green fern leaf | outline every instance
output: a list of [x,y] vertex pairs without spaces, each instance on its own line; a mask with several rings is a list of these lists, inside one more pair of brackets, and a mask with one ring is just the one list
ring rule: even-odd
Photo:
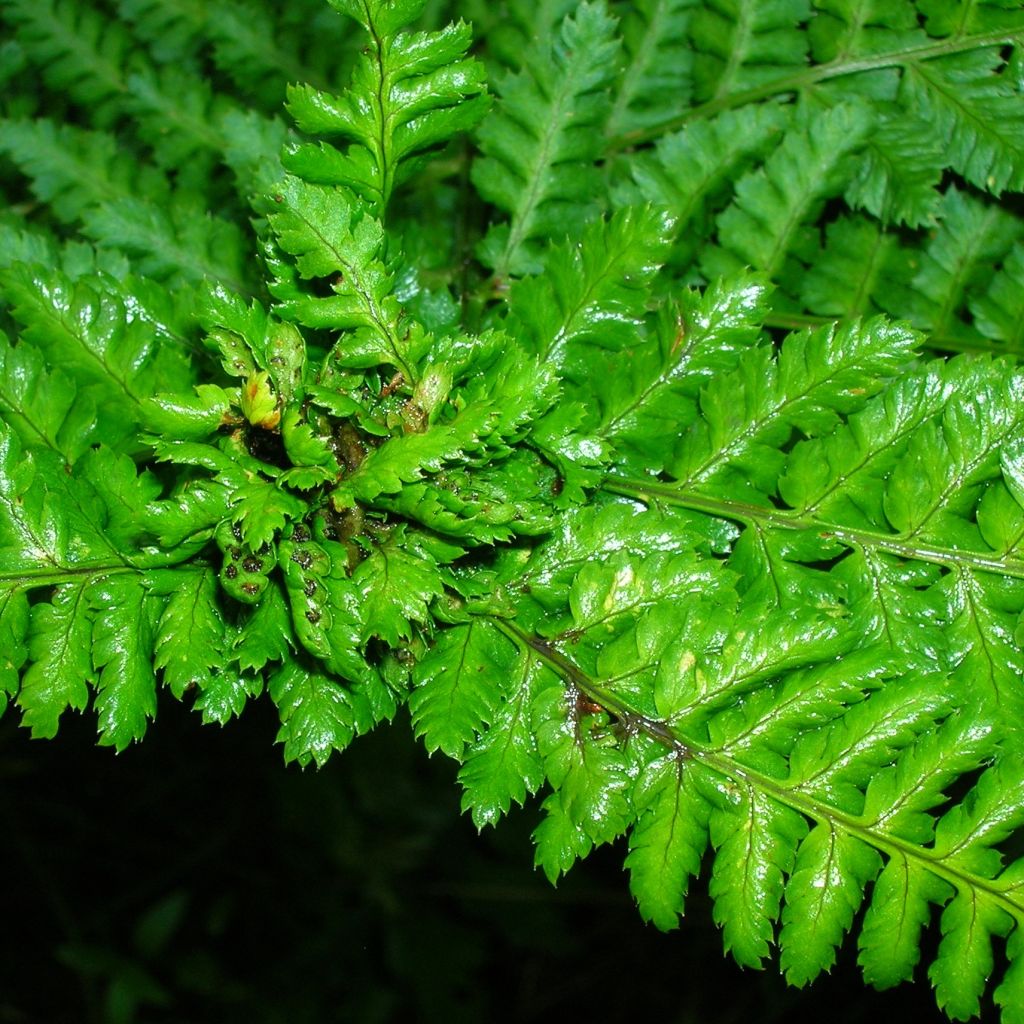
[[155,668],[163,670],[163,682],[178,700],[194,686],[204,692],[216,684],[215,677],[224,667],[227,629],[217,602],[217,580],[212,570],[204,569],[197,572],[170,571],[155,579],[155,591],[167,599],[158,623],[155,641]]
[[306,325],[354,331],[339,347],[337,354],[338,366],[363,368],[383,363],[398,368],[410,383],[417,379],[413,366],[427,351],[429,340],[420,328],[404,316],[393,293],[393,276],[382,261],[384,237],[381,224],[367,213],[357,214],[358,206],[340,189],[305,183],[294,177],[288,177],[279,189],[280,209],[269,218],[282,248],[296,257],[299,272],[306,280],[331,277],[331,296],[323,298],[287,296],[277,307],[282,315]]
[[600,435],[612,442],[627,464],[634,462],[661,470],[671,459],[677,433],[696,419],[698,391],[716,375],[734,368],[741,353],[757,344],[768,308],[769,292],[761,278],[753,277],[728,285],[720,284],[708,288],[703,294],[688,292],[677,305],[665,305],[655,337],[628,350],[627,358],[617,363],[598,393],[602,401]]
[[232,717],[240,717],[248,701],[260,696],[263,691],[263,678],[257,675],[247,675],[237,672],[231,665],[221,669],[209,679],[195,702],[195,709],[201,712],[204,724],[215,723],[225,726]]
[[814,0],[815,14],[808,27],[815,60],[822,63],[838,61],[856,54],[863,54],[891,45],[909,45],[919,41],[921,36],[917,14],[912,5],[891,4],[878,0]]
[[[501,13],[488,27],[486,37],[489,52],[503,67],[521,68],[532,43],[543,43],[549,47],[564,20],[578,4],[580,0],[508,0]],[[482,19],[481,12],[473,15],[478,24]]]
[[[143,490],[131,496],[122,516],[116,492],[106,504],[83,468],[88,460],[82,460],[70,476],[61,457],[49,449],[24,452],[14,432],[5,427],[0,432],[0,572],[45,579],[49,575],[60,577],[63,572],[90,567],[125,568],[136,553],[127,541],[137,535],[140,526],[134,521],[134,508],[146,498]],[[92,461],[94,470],[110,464],[109,452]],[[118,523],[127,528],[118,531]],[[113,525],[110,536],[106,527]]]
[[136,272],[176,285],[199,282],[208,279],[223,283],[234,291],[245,294],[249,291],[242,231],[232,222],[209,214],[187,195],[174,202],[163,206],[135,197],[122,199],[89,211],[84,217],[84,232],[100,246],[119,249],[131,257]]
[[976,327],[988,338],[1000,343],[1010,353],[1019,355],[1024,349],[1024,290],[1024,245],[1017,243],[1007,256],[1003,259],[1001,269],[990,281],[984,294],[969,300],[970,310],[974,318]]
[[938,189],[947,157],[930,121],[910,116],[905,108],[901,106],[884,114],[854,163],[855,167],[844,197],[850,206],[866,210],[884,224],[903,223],[913,227],[926,227],[935,219],[939,197]]
[[743,966],[758,967],[768,955],[783,895],[785,877],[793,873],[797,848],[807,832],[807,823],[803,817],[750,786],[721,779],[709,779],[716,789],[717,800],[708,820],[711,842],[717,852],[709,885],[716,922],[722,927],[725,947]]
[[202,45],[202,33],[206,19],[206,0],[118,0],[117,9],[122,20],[131,23],[133,32],[151,48],[154,58],[162,64],[184,62],[186,58],[194,58]]
[[89,688],[97,682],[91,656],[92,623],[86,583],[78,582],[57,587],[51,601],[34,605],[31,612],[28,658],[30,663],[23,676],[17,700],[22,712],[22,721],[38,739],[56,736],[60,717],[68,707],[82,712],[89,703]]
[[[410,693],[409,706],[416,735],[423,738],[428,751],[441,750],[450,756],[461,759],[468,743],[491,722],[498,695],[492,692],[493,679],[502,677],[509,666],[509,647],[495,627],[483,622],[473,622],[444,630],[414,671],[414,688]],[[500,786],[500,781],[488,779],[488,784]]]
[[138,122],[140,136],[152,149],[155,161],[161,168],[179,168],[178,184],[184,179],[198,187],[207,185],[214,158],[219,155],[225,144],[219,125],[221,120],[237,109],[227,97],[215,95],[209,83],[178,66],[155,69],[146,68],[128,75],[126,82],[131,98],[128,107]]
[[166,202],[170,190],[165,177],[154,167],[142,163],[129,151],[119,146],[109,133],[88,131],[68,125],[55,125],[51,120],[41,118],[34,120],[0,122],[0,150],[7,154],[32,181],[33,192],[42,201],[48,204],[57,218],[70,224],[80,219],[85,211],[99,204],[145,193],[154,203]]
[[782,951],[781,965],[790,983],[801,988],[834,964],[836,949],[849,929],[864,897],[866,885],[874,879],[881,866],[881,859],[876,851],[847,835],[837,833],[829,824],[817,824],[800,845],[787,887],[787,896],[779,940]]
[[358,593],[364,624],[364,640],[375,635],[393,647],[412,637],[412,623],[424,623],[428,620],[427,607],[431,600],[442,593],[442,582],[436,565],[426,558],[407,551],[393,541],[374,550],[354,571],[352,579]]
[[[463,763],[458,777],[463,788],[462,809],[469,810],[478,829],[494,824],[509,811],[512,803],[523,804],[528,796],[537,792],[545,778],[543,765],[532,728],[531,707],[543,684],[544,666],[522,651],[513,659],[513,648],[492,633],[484,633],[485,639],[474,645],[488,660],[477,663],[495,665],[499,670],[496,677],[502,681],[502,700],[496,703],[485,690],[475,693],[476,700],[468,700],[463,726],[456,730],[452,743]],[[447,739],[448,723],[444,718],[444,699],[463,698],[462,689],[481,691],[473,685],[472,660],[456,678],[450,669],[437,672],[430,683],[433,693],[423,696],[423,690],[414,690],[410,698],[410,706],[415,716],[432,720],[431,733]],[[467,627],[456,627],[444,634],[442,640],[457,629],[480,631],[484,624],[472,621]],[[466,745],[471,733],[478,733],[478,739]],[[465,686],[458,686],[464,676]]]
[[860,941],[859,961],[864,971],[866,981],[880,988],[888,988],[911,978],[920,957],[921,932],[931,917],[929,904],[949,897],[948,885],[904,856],[897,854],[889,860],[874,884],[871,903],[865,916]]
[[[991,937],[1007,935],[1013,925],[1013,920],[995,893],[990,895],[982,891],[962,890],[955,895],[942,914],[942,938],[937,957],[929,972],[935,986],[938,1004],[954,1019],[966,1019],[978,1015],[981,996],[994,965]],[[994,877],[1001,868],[1001,857],[993,846],[1012,832],[1021,822],[1020,794],[1024,785],[1024,775],[1019,759],[1003,759],[983,773],[970,799],[949,810],[937,824],[935,850],[940,862],[953,861],[982,878]]]
[[329,10],[298,4],[289,19],[289,11],[264,9],[256,5],[219,0],[205,5],[206,33],[213,43],[213,60],[230,77],[236,85],[269,109],[279,107],[285,99],[287,82],[303,82],[325,86],[353,62],[359,40],[341,27]]
[[1018,191],[1024,186],[1024,174],[1019,170],[1024,154],[1024,116],[1021,112],[1020,95],[1011,85],[995,73],[1003,63],[998,48],[973,50],[911,65],[903,79],[905,101],[915,117],[928,124],[943,142],[943,150],[950,165],[970,183],[997,195],[1006,189]]
[[320,768],[333,752],[343,750],[369,722],[363,720],[369,709],[359,707],[355,696],[345,690],[333,679],[321,673],[307,671],[296,661],[288,661],[278,668],[270,678],[268,686],[269,694],[279,711],[281,723],[276,742],[283,743],[285,762],[297,761],[302,768],[313,762]]
[[623,752],[579,720],[576,710],[566,706],[566,697],[561,686],[553,685],[542,689],[533,703],[538,748],[553,792],[542,802],[544,817],[532,834],[536,845],[535,865],[542,868],[550,881],[555,882],[578,858],[586,856],[594,846],[612,841],[624,832],[630,820],[628,796],[629,779]]
[[570,379],[581,374],[580,362],[593,354],[578,352],[584,345],[617,350],[635,342],[637,327],[644,317],[650,285],[667,255],[675,224],[659,210],[649,207],[628,207],[617,212],[609,221],[596,221],[584,230],[582,243],[555,247],[543,259],[543,274],[514,283],[509,296],[509,306],[518,338],[544,361],[552,361]]
[[524,57],[522,71],[499,82],[496,89],[502,101],[478,134],[484,157],[473,165],[472,180],[482,196],[510,215],[510,223],[492,226],[480,248],[481,257],[499,279],[540,270],[537,239],[574,233],[598,211],[595,200],[600,194],[600,177],[593,164],[602,154],[603,147],[596,131],[605,121],[609,105],[607,91],[615,70],[618,42],[614,35],[615,23],[603,2],[583,3],[563,23],[557,38],[550,43],[540,38]]
[[662,930],[669,930],[678,926],[689,881],[698,874],[703,854],[709,843],[708,829],[709,807],[696,789],[682,752],[669,752],[644,765],[632,791],[632,800],[639,816],[629,835],[629,852],[624,863],[630,874],[630,887],[642,916]]
[[969,194],[950,187],[945,194],[939,208],[942,219],[939,227],[918,260],[917,272],[896,280],[906,291],[895,286],[879,292],[879,303],[891,309],[895,299],[915,325],[943,338],[977,339],[979,335],[963,324],[962,317],[969,295],[987,283],[991,275],[988,268],[1005,257],[1021,236],[1021,227],[1018,221],[999,208]]
[[680,226],[674,261],[685,264],[694,254],[713,226],[708,208],[725,194],[729,184],[777,145],[780,132],[788,120],[784,108],[777,104],[765,104],[726,111],[714,117],[693,122],[678,132],[660,137],[652,149],[631,154],[628,164],[630,186],[620,185],[613,196],[617,203],[642,200],[667,208]]
[[625,6],[621,29],[626,59],[626,63],[613,90],[615,97],[606,125],[606,134],[614,138],[669,120],[688,98],[693,57],[687,45],[687,30],[694,0],[642,0]]
[[669,470],[676,479],[705,482],[729,468],[734,475],[738,469],[759,492],[772,493],[782,461],[775,445],[796,425],[806,436],[824,432],[834,426],[836,408],[852,413],[870,391],[874,390],[909,357],[918,338],[912,331],[876,320],[860,325],[849,324],[812,333],[793,335],[782,345],[777,362],[768,350],[755,347],[742,356],[736,371],[716,377],[701,393],[702,420],[693,425]]
[[842,159],[862,143],[870,127],[870,117],[863,106],[838,106],[815,117],[804,131],[791,130],[761,168],[740,178],[736,185],[736,201],[717,217],[719,248],[708,249],[702,261],[702,269],[708,277],[728,276],[746,265],[773,275],[782,270],[788,253],[797,241],[797,232],[815,204],[835,191]]
[[38,345],[51,365],[59,365],[83,385],[92,385],[97,398],[131,422],[138,422],[140,401],[155,389],[170,390],[184,384],[180,356],[172,350],[162,351],[149,324],[131,316],[124,298],[106,291],[95,290],[88,281],[73,282],[59,272],[20,264],[0,274],[0,290],[12,305],[12,314],[23,326],[22,337]]
[[[286,155],[288,169],[308,181],[346,186],[367,201],[378,216],[385,212],[394,189],[419,169],[418,156],[477,124],[487,107],[484,66],[465,55],[471,39],[469,26],[461,22],[438,32],[400,33],[422,11],[425,0],[386,3],[381,0],[332,0],[332,6],[361,23],[371,41],[354,68],[350,90],[339,97],[303,85],[289,89],[288,108],[300,129],[310,134],[339,136],[352,143],[344,154],[328,144],[299,146]],[[375,99],[367,106],[367,95]]]
[[882,311],[877,296],[883,294],[890,282],[904,273],[904,261],[895,236],[887,233],[877,224],[863,217],[842,217],[827,226],[825,245],[809,259],[809,266],[800,283],[799,298],[802,306],[813,314],[849,318],[872,315]]
[[102,437],[107,443],[116,445],[125,432],[123,422],[109,417],[101,424],[93,394],[95,389],[77,387],[59,368],[49,372],[40,354],[27,340],[12,348],[5,335],[0,332],[0,407],[6,424],[17,432],[24,447],[44,445],[59,453],[68,464],[74,463],[88,448]]
[[810,4],[805,0],[781,0],[766,5],[755,0],[719,0],[697,11],[691,21],[690,38],[696,50],[694,76],[696,97],[701,100],[720,97],[759,85],[766,80],[779,76],[779,69],[787,70],[806,65],[808,40],[796,26],[810,18]]
[[0,652],[0,706],[0,713],[6,710],[8,699],[17,696],[19,689],[19,677],[21,669],[28,657],[27,639],[29,630],[30,611],[25,590],[16,583],[5,581],[0,588]]
[[120,109],[127,93],[123,70],[134,47],[123,25],[104,17],[99,10],[76,0],[46,0],[42,3],[32,3],[27,0],[4,0],[4,15],[18,27],[18,39],[33,64],[40,69],[50,89],[70,95],[78,103],[89,108],[92,119],[99,126],[111,125]]
[[831,522],[879,527],[885,522],[879,482],[889,473],[914,432],[941,412],[947,400],[958,389],[972,389],[976,377],[969,365],[962,362],[945,365],[932,364],[928,369],[895,382],[829,435],[799,441],[790,454],[778,488],[788,506]]
[[292,648],[291,620],[288,605],[278,587],[270,587],[261,600],[251,611],[241,624],[231,647],[232,658],[236,660],[242,674],[260,672],[271,662],[283,661]]
[[156,715],[156,678],[153,666],[153,652],[163,601],[151,595],[138,579],[112,577],[95,585],[89,590],[88,598],[93,614],[92,656],[98,675],[95,703],[100,732],[99,744],[113,746],[119,752],[144,736],[148,721]]

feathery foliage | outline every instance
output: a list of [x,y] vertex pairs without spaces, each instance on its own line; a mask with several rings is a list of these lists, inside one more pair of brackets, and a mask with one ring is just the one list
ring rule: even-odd
[[[745,967],[775,958],[792,985],[808,985],[853,941],[866,982],[882,988],[926,976],[951,1019],[969,1020],[994,1002],[1006,1024],[1024,1021],[1024,371],[1024,74],[1024,6],[1012,0],[679,0],[510,2],[500,18],[482,2],[339,0],[281,11],[251,3],[121,0],[117,19],[89,0],[0,0],[1,157],[0,272],[0,698],[36,737],[54,737],[67,710],[96,712],[100,742],[121,751],[148,731],[163,689],[223,725],[265,692],[278,711],[285,760],[318,766],[376,725],[407,713],[426,749],[459,761],[463,808],[482,829],[539,794],[535,862],[553,882],[597,846],[620,842],[640,915],[663,930],[675,927],[702,872],[726,949]],[[942,935],[930,964],[919,963],[930,927]]]

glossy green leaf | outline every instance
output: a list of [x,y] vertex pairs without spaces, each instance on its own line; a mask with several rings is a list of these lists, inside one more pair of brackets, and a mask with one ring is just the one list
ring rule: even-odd
[[98,674],[95,705],[99,723],[101,745],[112,745],[119,752],[143,737],[149,720],[156,715],[156,678],[153,659],[157,627],[163,604],[134,578],[113,577],[91,588],[88,598],[93,614],[92,659]]
[[502,695],[494,681],[505,673],[513,671],[514,662],[507,642],[492,624],[473,622],[443,630],[414,672],[414,686],[409,702],[414,728],[430,752],[439,749],[450,756],[461,759],[467,744],[491,722]]
[[302,768],[313,762],[320,768],[334,751],[344,750],[359,730],[359,709],[353,706],[352,698],[338,682],[321,673],[308,671],[293,661],[284,664],[274,672],[269,681],[268,691],[279,711],[281,723],[276,740],[284,745],[284,757],[287,762],[296,761]]

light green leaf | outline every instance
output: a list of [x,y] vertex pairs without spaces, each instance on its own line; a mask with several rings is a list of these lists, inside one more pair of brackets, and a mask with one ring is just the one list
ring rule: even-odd
[[321,768],[333,752],[342,750],[348,745],[359,730],[359,715],[349,695],[340,683],[321,673],[305,670],[298,661],[288,661],[276,670],[270,678],[268,687],[270,696],[279,710],[281,723],[276,742],[283,743],[285,762],[297,761],[303,768],[312,761]]
[[425,558],[404,549],[393,541],[375,549],[354,571],[351,578],[359,592],[364,640],[375,635],[391,646],[398,646],[403,640],[411,639],[414,623],[427,623],[429,602],[443,593],[442,579],[436,564]]
[[17,701],[22,713],[22,723],[30,729],[34,738],[51,738],[56,735],[61,714],[69,707],[80,712],[89,704],[89,685],[95,685],[97,678],[91,657],[92,617],[85,582],[57,587],[51,602],[36,604],[31,610],[28,650],[29,665],[24,674]]
[[[408,699],[415,733],[423,739],[428,751],[442,750],[447,755],[461,760],[467,745],[490,724],[499,729],[494,715],[501,702],[502,690],[497,681],[516,671],[512,649],[495,626],[485,621],[474,620],[468,624],[455,626],[443,630],[414,670],[414,687]],[[497,779],[487,779],[488,786],[501,785]],[[516,725],[518,719],[513,717],[508,726]]]
[[100,744],[114,746],[118,753],[145,734],[148,720],[156,715],[156,679],[153,662],[157,626],[164,602],[151,594],[139,579],[117,576],[96,584],[89,592],[88,599],[93,612],[92,660],[99,675],[95,705],[99,722]]
[[[514,802],[522,805],[528,796],[536,792],[544,780],[544,770],[532,728],[530,709],[545,674],[550,672],[535,658],[520,651],[514,661],[502,659],[499,666],[492,656],[498,653],[499,644],[494,643],[488,652],[480,651],[480,664],[500,667],[501,699],[495,702],[488,693],[481,694],[476,710],[468,700],[463,724],[454,730],[454,742],[464,753],[458,781],[463,785],[462,810],[469,810],[478,829],[496,823]],[[439,737],[449,732],[449,723],[443,716],[445,682],[450,687],[450,698],[463,699],[463,690],[471,691],[480,684],[472,678],[473,660],[455,672],[451,664],[426,683],[434,691],[425,697],[422,689],[414,690],[410,698],[410,707],[419,708],[420,719],[427,718],[425,705],[432,704],[430,715],[437,713],[430,733]],[[480,733],[477,740],[463,749],[457,737]],[[460,628],[471,629],[478,624],[448,630],[444,637]]]
[[663,753],[642,767],[634,787],[632,799],[638,813],[638,820],[630,831],[629,852],[624,863],[630,874],[630,888],[642,917],[665,931],[678,926],[689,881],[698,874],[702,856],[708,844],[707,822],[710,808],[691,782],[689,769],[680,753]]

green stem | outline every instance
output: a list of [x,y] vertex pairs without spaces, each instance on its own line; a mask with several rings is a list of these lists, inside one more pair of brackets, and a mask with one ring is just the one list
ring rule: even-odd
[[1024,579],[1024,560],[994,553],[988,554],[947,547],[872,530],[840,526],[793,512],[754,505],[708,495],[673,484],[608,476],[600,487],[607,492],[635,499],[647,504],[665,504],[702,512],[715,517],[740,522],[748,526],[759,525],[778,529],[815,531],[824,539],[835,540],[849,548],[882,551],[903,558],[933,563],[954,568],[960,567]]
[[684,113],[655,125],[624,134],[611,142],[609,148],[614,152],[647,144],[693,121],[711,117],[723,111],[755,103],[781,94],[798,92],[812,85],[840,77],[918,62],[985,47],[1018,43],[1024,38],[1024,30],[1002,30],[931,42],[925,45],[909,46],[891,51],[853,59],[842,57],[827,63],[808,67],[748,89],[714,98],[691,108]]
[[4,571],[0,571],[0,590],[12,584],[19,589],[28,590],[44,587],[52,587],[80,580],[83,576],[108,577],[117,575],[142,573],[150,570],[173,567],[190,560],[190,567],[205,564],[204,560],[193,560],[195,546],[183,545],[171,551],[140,554],[133,558],[95,560],[89,563],[72,567],[54,566],[41,566]]

